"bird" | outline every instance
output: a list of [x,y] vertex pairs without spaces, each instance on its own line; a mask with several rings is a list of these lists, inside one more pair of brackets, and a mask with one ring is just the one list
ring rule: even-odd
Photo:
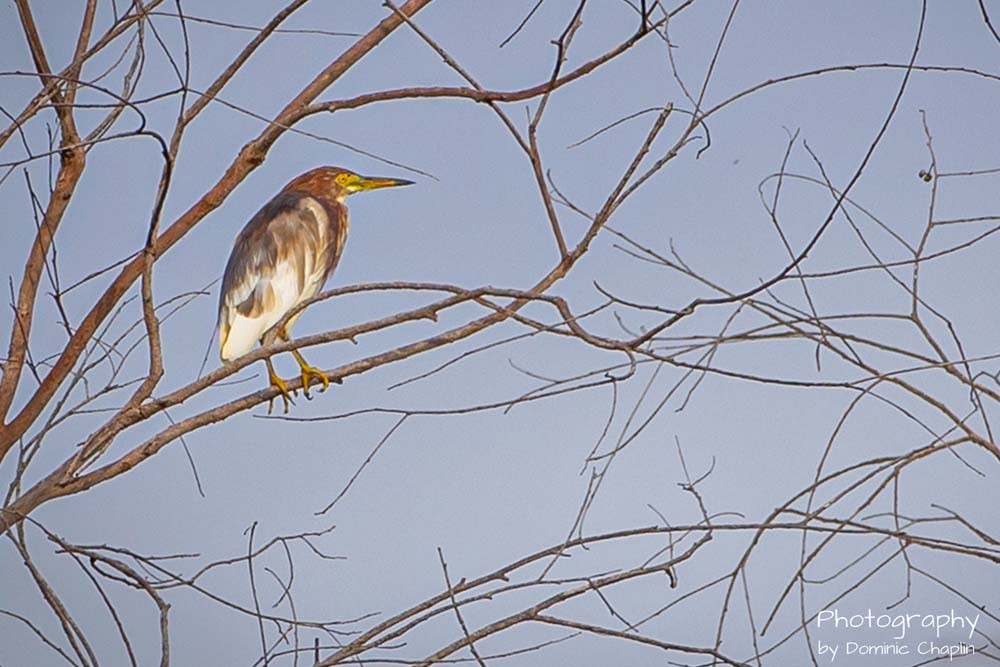
[[[219,351],[222,362],[229,362],[251,351],[256,344],[266,345],[276,339],[291,341],[291,328],[303,311],[298,311],[276,331],[271,330],[287,313],[315,295],[323,286],[338,264],[346,242],[349,226],[348,210],[345,201],[349,195],[382,188],[409,185],[414,182],[402,179],[364,176],[340,167],[322,166],[308,171],[293,179],[252,217],[236,238],[225,268],[220,294],[218,316]],[[300,366],[303,392],[307,399],[312,379],[322,383],[322,392],[329,388],[330,378],[319,369],[308,364],[298,350],[292,349],[292,354]],[[279,391],[269,402],[268,414],[272,412],[274,397],[281,395],[286,415],[292,402],[287,383],[276,374],[270,357],[265,357],[270,385]]]

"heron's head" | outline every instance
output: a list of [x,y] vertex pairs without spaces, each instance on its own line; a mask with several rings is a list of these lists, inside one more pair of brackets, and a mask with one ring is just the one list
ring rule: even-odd
[[356,193],[383,188],[413,184],[412,181],[392,178],[363,176],[349,170],[338,167],[319,167],[299,176],[287,185],[283,190],[304,192],[316,196],[326,196],[341,201],[348,196]]

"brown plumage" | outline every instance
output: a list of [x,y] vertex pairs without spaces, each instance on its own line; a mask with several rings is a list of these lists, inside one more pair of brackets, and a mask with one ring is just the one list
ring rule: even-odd
[[[252,218],[237,237],[225,270],[220,298],[218,323],[221,359],[228,361],[247,353],[292,309],[318,292],[336,267],[346,242],[349,225],[345,198],[357,192],[412,183],[401,179],[367,178],[337,167],[319,167],[296,177]],[[292,350],[302,370],[304,392],[308,398],[309,378],[315,376],[327,387],[329,380],[322,372],[308,365],[297,351]],[[271,385],[278,387],[288,409],[288,392],[267,359]],[[274,334],[284,340],[290,340],[290,330],[301,311]]]

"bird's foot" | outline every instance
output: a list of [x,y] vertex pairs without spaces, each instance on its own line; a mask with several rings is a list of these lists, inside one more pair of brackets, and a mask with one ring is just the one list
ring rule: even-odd
[[[278,389],[284,408],[283,413],[288,414],[290,405],[295,403],[290,396],[294,391],[290,392],[284,380],[272,372],[270,375],[270,385]],[[268,414],[272,414],[274,400],[277,396],[270,398],[269,400]]]
[[300,364],[301,368],[301,373],[304,396],[309,400],[312,400],[309,391],[312,377],[318,379],[322,386],[321,392],[324,392],[329,387],[331,380],[325,373],[318,369],[307,364]]
[[[321,370],[310,365],[298,351],[293,349],[292,354],[300,366],[303,390],[305,396],[308,400],[312,400],[309,391],[312,377],[318,379],[323,384],[321,391],[326,391],[331,382],[330,378]],[[333,381],[340,384],[343,380],[335,379]],[[289,340],[286,332],[284,339]]]

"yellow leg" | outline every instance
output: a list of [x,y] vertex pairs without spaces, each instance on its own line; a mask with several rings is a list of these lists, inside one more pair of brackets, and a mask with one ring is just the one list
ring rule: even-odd
[[[313,377],[318,378],[323,386],[321,391],[325,391],[329,387],[330,381],[329,377],[319,369],[310,365],[298,351],[294,349],[291,352],[295,358],[300,367],[304,394],[307,399],[311,399],[309,392],[310,382]],[[279,332],[280,339],[287,342],[291,340],[289,328],[294,319]]]
[[330,381],[329,377],[319,369],[309,365],[298,351],[293,349],[291,352],[300,366],[303,386],[304,395],[307,399],[311,398],[309,392],[310,382],[310,378],[315,377],[319,379],[322,384],[321,391],[325,391],[329,387]]
[[[270,385],[277,388],[283,401],[285,414],[289,413],[289,407],[293,402],[289,391],[285,383],[275,372],[272,364],[269,358],[264,358],[268,369]],[[274,397],[272,397],[269,401],[268,415],[272,413]]]

